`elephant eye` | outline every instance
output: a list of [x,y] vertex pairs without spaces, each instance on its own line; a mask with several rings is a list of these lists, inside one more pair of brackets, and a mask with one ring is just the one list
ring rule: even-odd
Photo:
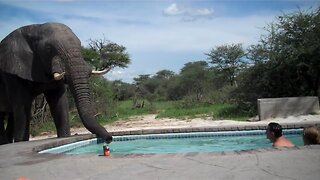
[[47,51],[51,51],[52,47],[50,45],[46,45],[45,48]]
[[46,44],[45,47],[45,51],[49,54],[55,53],[54,52],[54,47],[51,45],[50,44]]

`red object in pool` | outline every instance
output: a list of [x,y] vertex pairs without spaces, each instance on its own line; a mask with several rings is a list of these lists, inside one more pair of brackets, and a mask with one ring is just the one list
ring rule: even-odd
[[110,150],[108,146],[104,145],[103,148],[104,157],[105,156],[109,156],[110,154]]

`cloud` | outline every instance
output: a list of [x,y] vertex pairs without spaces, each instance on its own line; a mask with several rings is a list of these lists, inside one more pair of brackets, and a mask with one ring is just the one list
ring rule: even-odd
[[195,8],[187,6],[179,6],[175,3],[172,4],[163,10],[163,14],[166,16],[181,16],[183,21],[193,21],[200,18],[211,18],[213,15],[213,9],[204,8],[200,9],[201,8]]
[[180,9],[176,6],[178,5],[174,3],[172,4],[168,7],[166,9],[165,8],[163,12],[165,15],[172,16],[179,15],[183,14],[183,10]]

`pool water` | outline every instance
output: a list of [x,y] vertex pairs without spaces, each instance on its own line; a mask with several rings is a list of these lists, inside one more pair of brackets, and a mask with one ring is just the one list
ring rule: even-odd
[[[115,137],[113,142],[109,146],[111,155],[114,154],[149,154],[156,153],[160,154],[167,153],[177,153],[200,152],[219,152],[226,151],[245,150],[269,147],[272,146],[271,142],[266,138],[265,131],[259,130],[245,132],[241,131],[237,131],[241,133],[226,132],[226,133],[221,132],[201,133],[192,133],[193,135],[188,135],[191,133],[184,133],[165,135],[167,134],[157,135],[141,135],[121,137]],[[69,154],[103,154],[103,144],[99,143],[99,144],[96,143],[69,150],[62,153]],[[302,130],[290,130],[284,132],[285,137],[292,141],[295,145],[299,146],[303,145],[303,142],[301,134]]]

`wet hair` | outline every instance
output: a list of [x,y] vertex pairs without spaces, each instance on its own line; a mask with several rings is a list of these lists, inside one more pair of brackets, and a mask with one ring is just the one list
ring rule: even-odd
[[282,136],[282,128],[280,124],[273,122],[272,122],[268,124],[268,130],[274,133],[274,136],[277,138]]
[[308,127],[303,130],[303,138],[305,145],[318,144],[320,144],[320,129],[316,127]]

